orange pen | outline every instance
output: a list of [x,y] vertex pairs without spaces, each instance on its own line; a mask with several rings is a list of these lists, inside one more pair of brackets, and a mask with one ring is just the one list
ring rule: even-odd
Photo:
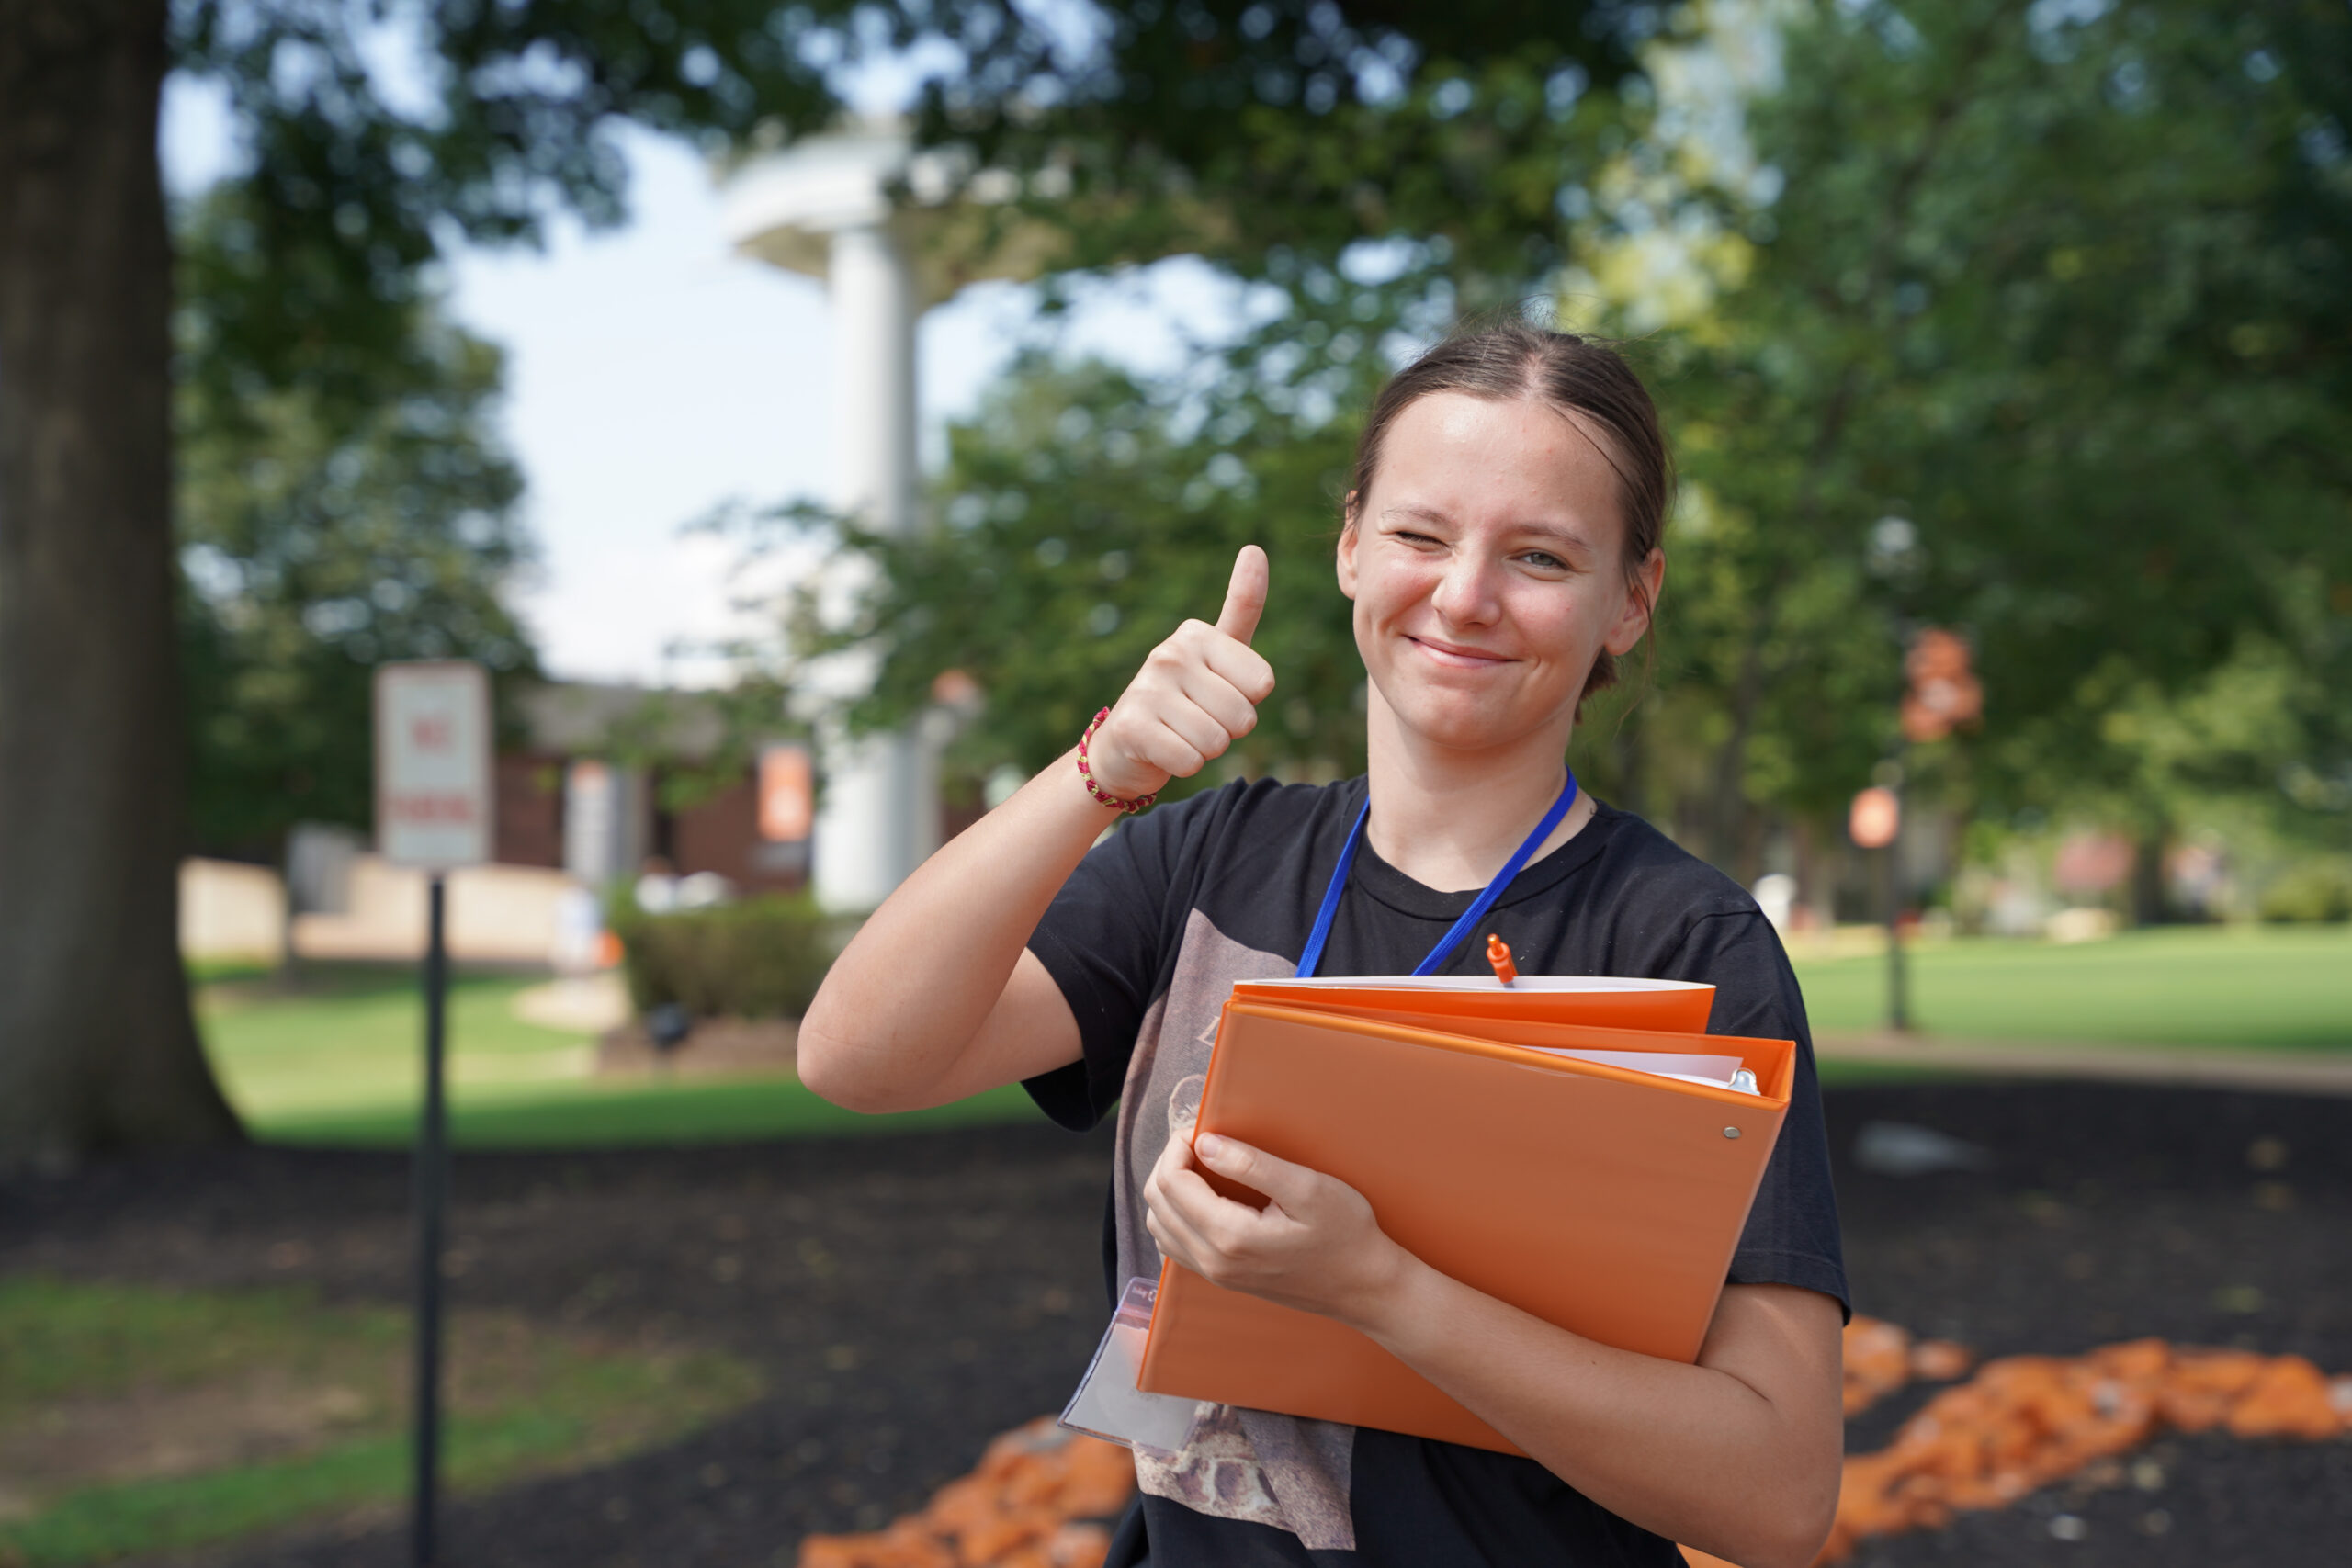
[[1507,987],[1512,985],[1518,975],[1509,947],[1497,933],[1489,933],[1486,955],[1499,983]]

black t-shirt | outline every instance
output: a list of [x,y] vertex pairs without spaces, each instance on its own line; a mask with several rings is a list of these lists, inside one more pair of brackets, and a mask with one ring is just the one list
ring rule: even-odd
[[[1367,788],[1361,778],[1329,786],[1235,784],[1129,819],[1090,853],[1054,901],[1028,943],[1060,987],[1080,1027],[1083,1060],[1027,1081],[1032,1097],[1060,1124],[1089,1129],[1117,1105],[1117,1154],[1104,1245],[1113,1297],[1129,1278],[1157,1275],[1161,1259],[1143,1223],[1142,1183],[1167,1144],[1169,1098],[1184,1079],[1204,1072],[1220,1010],[1235,981],[1291,976]],[[1493,1565],[1680,1563],[1674,1545],[1602,1509],[1531,1460],[1393,1433],[1218,1406],[1172,1463],[1137,1454],[1143,1530],[1155,1568],[1271,1564]],[[1727,1278],[1734,1283],[1785,1283],[1848,1298],[1810,1037],[1797,985],[1773,931],[1745,890],[1633,816],[1603,807],[1576,837],[1521,873],[1439,974],[1484,974],[1483,933],[1499,932],[1522,973],[1679,978],[1715,985],[1710,1032],[1797,1041],[1795,1090]],[[1331,976],[1409,974],[1476,896],[1430,889],[1383,862],[1366,842],[1360,847],[1317,973]],[[1143,1548],[1123,1530],[1118,1568]]]

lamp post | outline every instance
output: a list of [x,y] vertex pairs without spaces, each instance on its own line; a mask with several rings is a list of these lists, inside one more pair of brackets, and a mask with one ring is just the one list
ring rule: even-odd
[[1888,942],[1888,1029],[1900,1032],[1911,1029],[1901,920],[1905,899],[1900,851],[1903,786],[1909,747],[1942,739],[1958,728],[1973,728],[1982,718],[1983,691],[1972,670],[1973,657],[1965,639],[1948,628],[1920,626],[1907,636],[1905,660],[1906,686],[1898,709],[1900,737],[1894,755],[1877,766],[1872,786],[1856,795],[1849,815],[1849,832],[1855,844],[1881,854],[1882,897]]
[[1849,834],[1854,844],[1878,855],[1881,904],[1886,931],[1889,964],[1887,1027],[1894,1032],[1907,1032],[1910,1025],[1900,925],[1901,897],[1898,845],[1902,814],[1900,790],[1902,769],[1898,761],[1880,764],[1874,784],[1856,795],[1849,809]]

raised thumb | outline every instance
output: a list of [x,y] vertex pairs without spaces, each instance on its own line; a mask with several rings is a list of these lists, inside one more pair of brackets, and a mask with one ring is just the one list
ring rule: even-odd
[[1216,630],[1247,645],[1252,639],[1268,593],[1269,564],[1263,550],[1256,545],[1246,545],[1238,552],[1224,604],[1216,622]]

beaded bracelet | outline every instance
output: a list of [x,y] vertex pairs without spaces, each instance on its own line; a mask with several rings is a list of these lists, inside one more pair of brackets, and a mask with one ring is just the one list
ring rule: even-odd
[[1089,743],[1100,727],[1109,716],[1110,710],[1106,707],[1098,712],[1082,735],[1078,747],[1077,766],[1089,794],[1101,804],[1131,814],[1139,813],[1155,803],[1157,792],[1148,793],[1133,800],[1120,799],[1101,787],[1092,777],[1088,750]]

